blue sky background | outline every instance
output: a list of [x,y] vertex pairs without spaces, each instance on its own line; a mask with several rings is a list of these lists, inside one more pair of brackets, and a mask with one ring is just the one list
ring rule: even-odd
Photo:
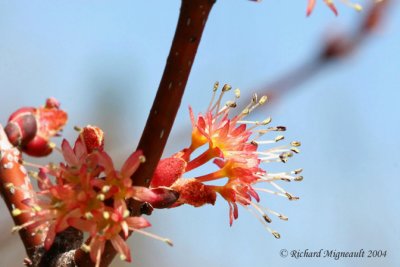
[[[285,188],[301,198],[298,202],[292,202],[265,194],[263,204],[288,216],[289,222],[274,220],[272,227],[282,234],[280,241],[273,238],[251,214],[241,208],[239,220],[229,227],[227,204],[220,198],[215,206],[199,208],[187,207],[158,211],[150,219],[153,225],[151,231],[174,240],[174,249],[151,239],[135,236],[129,241],[133,249],[134,263],[130,265],[116,260],[112,266],[173,266],[254,267],[277,266],[399,266],[400,222],[399,209],[400,135],[400,81],[398,49],[400,42],[400,10],[398,4],[392,3],[383,26],[374,33],[355,54],[324,69],[314,78],[302,84],[253,117],[259,120],[271,115],[275,124],[288,126],[287,140],[302,140],[302,153],[285,165],[270,167],[287,171],[303,166],[305,179],[302,183],[284,184]],[[11,112],[22,106],[39,106],[49,96],[55,96],[69,113],[69,123],[64,132],[65,138],[74,139],[73,125],[93,124],[102,127],[106,133],[107,150],[121,163],[137,144],[159,83],[176,25],[180,1],[4,1],[0,2],[0,122],[4,124]],[[187,106],[192,105],[197,112],[207,108],[214,82],[228,83],[250,93],[311,58],[317,53],[325,37],[336,31],[351,32],[363,14],[337,3],[341,15],[336,18],[320,0],[311,17],[305,18],[306,1],[264,1],[258,4],[242,0],[218,0],[210,16],[165,155],[169,155],[189,144],[190,139]],[[335,249],[339,251],[387,250],[386,258],[342,259],[304,259],[280,258],[280,249],[294,250]],[[0,248],[1,266],[19,266],[24,254],[17,235],[10,237],[11,221],[2,204]],[[370,1],[361,1],[366,7]],[[60,160],[56,154],[52,160]]]

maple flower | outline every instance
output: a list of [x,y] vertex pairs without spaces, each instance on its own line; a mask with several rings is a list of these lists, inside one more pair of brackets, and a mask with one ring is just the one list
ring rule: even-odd
[[[57,234],[69,227],[73,227],[81,231],[88,233],[91,238],[90,245],[84,247],[90,254],[91,260],[99,266],[106,241],[110,241],[123,260],[130,261],[131,257],[128,246],[125,241],[130,231],[141,233],[161,240],[171,245],[170,240],[139,230],[151,225],[145,218],[131,216],[126,203],[130,198],[142,202],[157,203],[160,197],[151,190],[143,187],[133,186],[130,177],[145,160],[140,150],[131,154],[125,162],[120,170],[115,169],[112,159],[104,150],[104,135],[100,128],[93,126],[82,128],[73,148],[66,139],[62,141],[61,150],[64,161],[57,165],[52,163],[40,168],[38,172],[30,172],[30,175],[38,180],[39,191],[36,196],[25,199],[23,203],[32,208],[26,212],[33,213],[32,220],[23,225],[17,226],[13,230],[19,230],[26,227],[30,227],[46,233],[44,244],[45,249],[49,249],[53,243]],[[27,166],[37,166],[25,162]],[[16,217],[22,212],[15,212]]]
[[[259,192],[268,193],[284,197],[290,200],[298,199],[278,185],[275,181],[301,181],[303,176],[298,176],[302,169],[289,172],[272,173],[263,168],[264,163],[277,162],[287,162],[290,157],[299,152],[300,142],[296,141],[286,145],[261,149],[264,147],[272,145],[283,140],[285,136],[279,135],[270,140],[261,140],[265,135],[272,132],[283,132],[287,128],[283,126],[267,126],[272,122],[271,117],[260,121],[245,120],[247,116],[255,109],[264,104],[267,100],[266,96],[259,98],[255,95],[244,109],[236,115],[231,115],[236,106],[236,102],[240,97],[240,89],[234,90],[234,99],[223,104],[222,100],[227,91],[231,91],[232,87],[225,84],[217,97],[219,84],[217,82],[214,86],[212,99],[205,113],[201,113],[196,117],[190,107],[189,110],[193,128],[192,132],[191,145],[169,158],[162,160],[157,168],[152,180],[151,188],[164,187],[172,188],[180,194],[179,198],[171,207],[187,204],[197,207],[207,204],[214,204],[218,193],[229,203],[229,220],[231,225],[238,216],[238,204],[252,211],[263,224],[277,239],[281,236],[269,227],[269,223],[272,221],[268,214],[272,214],[283,220],[287,220],[287,217],[259,204],[260,199]],[[184,174],[211,161],[218,167],[216,171],[189,179],[183,178]],[[205,148],[204,152],[192,159],[193,153],[200,147]],[[259,187],[264,184],[272,186],[275,190]],[[211,184],[217,180],[219,184]],[[220,181],[226,181],[222,186]]]
[[[352,1],[346,0],[341,0],[343,3],[356,10],[356,11],[360,11],[362,10],[362,6],[360,4],[351,2]],[[316,4],[316,1],[318,0],[308,0],[308,3],[306,13],[308,17],[312,12]],[[324,0],[325,4],[330,8],[335,15],[338,15],[338,12],[333,0]]]

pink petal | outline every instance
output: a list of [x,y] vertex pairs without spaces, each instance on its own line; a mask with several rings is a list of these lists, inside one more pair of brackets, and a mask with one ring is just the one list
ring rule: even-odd
[[309,0],[308,3],[306,14],[308,16],[311,14],[315,6],[316,2],[316,0]]
[[130,230],[140,229],[142,228],[146,228],[152,225],[144,218],[142,217],[128,217],[126,220],[127,223]]
[[125,162],[121,169],[121,173],[123,177],[130,177],[136,171],[140,164],[141,163],[139,158],[144,155],[143,154],[142,151],[138,150],[140,151],[136,151],[130,155],[128,159]]
[[138,186],[134,186],[132,187],[133,191],[133,198],[136,200],[144,202],[151,202],[156,200],[157,199],[157,195],[156,194],[151,191],[153,190],[143,187]]
[[76,141],[73,149],[76,156],[80,161],[84,160],[84,159],[87,155],[87,151],[86,147],[82,141],[80,137],[78,137]]
[[246,125],[245,124],[241,124],[233,130],[231,134],[235,136],[241,135],[246,129]]
[[113,162],[110,156],[105,152],[97,152],[98,160],[98,164],[103,167],[106,174],[109,174],[114,171],[114,167]]
[[92,221],[90,221],[78,218],[69,218],[67,221],[69,225],[75,228],[84,232],[86,232],[92,235],[96,232],[96,222]]
[[325,0],[324,1],[336,16],[338,15],[338,12],[335,6],[331,1]]
[[233,210],[231,202],[228,202],[229,208],[229,223],[231,227],[233,223]]
[[116,235],[111,239],[110,240],[111,242],[116,251],[125,257],[127,262],[129,262],[131,261],[131,257],[129,248],[125,241],[124,241],[120,235]]
[[126,221],[122,221],[121,224],[120,224],[125,238],[127,238],[129,233],[129,227],[127,222]]
[[232,204],[234,208],[233,215],[235,220],[236,219],[238,218],[238,207],[236,203],[234,201]]
[[73,166],[78,166],[78,159],[74,153],[74,152],[68,141],[64,139],[62,142],[62,146],[61,144],[63,156],[68,165]]
[[221,129],[220,128],[218,135],[219,133],[219,137],[224,139],[225,138],[226,138],[229,132],[229,121],[225,121],[224,124]]

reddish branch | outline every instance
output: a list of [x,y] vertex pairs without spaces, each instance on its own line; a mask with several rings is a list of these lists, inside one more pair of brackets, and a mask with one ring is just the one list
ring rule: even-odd
[[[0,185],[1,194],[13,218],[15,225],[22,225],[32,221],[31,213],[29,212],[31,208],[22,203],[24,199],[31,198],[34,191],[32,185],[25,169],[20,163],[20,151],[10,143],[4,129],[0,126],[0,175],[1,187]],[[35,258],[39,248],[42,244],[42,234],[36,234],[30,227],[19,230],[19,233],[29,258]]]
[[180,106],[181,101],[196,53],[207,19],[215,0],[182,0],[181,10],[175,35],[162,78],[142,136],[140,141],[138,147],[146,157],[146,163],[141,166],[132,178],[136,185],[147,186],[150,184],[150,180],[160,159],[169,135],[178,110]]
[[[146,157],[146,163],[141,165],[132,178],[135,185],[145,186],[149,186],[154,171],[161,157],[181,102],[189,76],[207,19],[215,0],[182,0],[181,8],[178,22],[175,34],[162,78],[138,147]],[[88,266],[94,266],[89,257],[89,255],[81,250],[77,250],[75,254],[75,261],[79,267]],[[108,242],[101,261],[101,266],[105,267],[109,265],[117,253]],[[133,203],[133,213],[138,214],[140,213],[138,204]]]

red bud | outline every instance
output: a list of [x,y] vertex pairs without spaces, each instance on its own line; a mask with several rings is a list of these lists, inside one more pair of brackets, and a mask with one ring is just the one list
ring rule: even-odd
[[154,173],[150,187],[154,188],[162,186],[168,187],[172,185],[177,179],[181,177],[185,170],[187,164],[183,159],[179,158],[166,158],[160,160]]
[[95,126],[87,125],[89,126],[84,127],[79,137],[83,142],[86,146],[88,153],[91,153],[96,150],[102,151],[104,148],[104,132],[99,128]]
[[11,115],[5,130],[10,141],[15,146],[19,146],[22,151],[32,156],[36,156],[38,157],[45,156],[51,153],[52,149],[50,138],[58,134],[59,132],[64,126],[67,120],[67,113],[59,109],[59,102],[53,98],[49,98],[46,102],[45,106],[37,108],[31,107],[24,107],[18,110]]
[[15,146],[20,146],[24,145],[34,138],[36,134],[37,130],[37,122],[35,116],[34,117],[35,112],[35,108],[21,108],[12,114],[9,119],[5,131],[8,137],[10,142]]
[[152,192],[156,194],[158,196],[156,200],[149,203],[151,204],[153,208],[161,209],[170,207],[177,201],[179,197],[179,193],[177,191],[167,188],[165,188],[161,187],[163,188],[158,188],[152,189]]
[[37,135],[38,136],[35,136],[33,140],[31,140],[28,144],[23,147],[23,151],[27,154],[31,156],[38,157],[43,157],[48,155],[52,152],[53,148],[50,144],[48,140],[42,137]]

